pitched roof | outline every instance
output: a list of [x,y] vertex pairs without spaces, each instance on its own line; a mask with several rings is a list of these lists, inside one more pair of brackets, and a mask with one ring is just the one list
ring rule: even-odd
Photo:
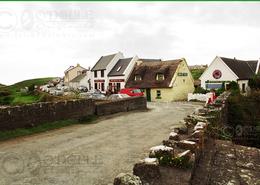
[[76,77],[69,82],[80,82],[86,75],[86,73],[82,74],[81,74]]
[[[126,84],[126,87],[147,88],[169,88],[173,77],[179,64],[181,63],[182,59],[178,59],[176,60],[164,61],[160,61],[150,62],[152,61],[147,62],[143,62],[140,64],[135,66],[133,71],[130,76],[129,79]],[[159,73],[164,74],[164,80],[160,81],[156,80],[156,75]],[[135,75],[140,75],[142,79],[143,80],[136,81],[135,79]]]
[[163,61],[160,59],[139,59],[139,61],[148,62],[154,62]]
[[92,71],[101,70],[105,70],[107,66],[116,55],[117,54],[111,54],[113,55],[102,56],[95,65],[92,69]]
[[120,59],[112,69],[109,73],[108,76],[118,76],[125,75],[123,74],[126,69],[132,60],[134,58],[127,58],[123,59]]
[[75,68],[78,67],[82,68],[83,70],[87,70],[83,67],[79,65],[81,64],[77,64],[76,66],[71,66],[67,69],[66,69],[64,73],[66,73]]
[[233,59],[222,57],[220,57],[227,66],[237,75],[239,79],[250,79],[255,74],[257,66],[258,61],[256,60],[247,61],[241,60]]

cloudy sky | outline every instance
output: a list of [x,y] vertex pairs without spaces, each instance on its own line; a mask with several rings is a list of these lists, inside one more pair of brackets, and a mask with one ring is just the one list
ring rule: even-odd
[[233,2],[210,2],[204,3],[200,2],[192,3],[171,2],[139,3],[134,2],[84,3],[47,3],[43,2],[25,3],[9,2],[11,3],[0,3],[0,83],[11,84],[26,79],[54,76],[62,76],[65,69],[72,65],[79,63],[84,67],[93,66],[100,56],[115,53],[119,51],[123,52],[126,58],[135,55],[144,58],[152,58],[173,59],[185,57],[189,65],[198,64],[209,64],[216,55],[244,59],[258,59],[260,55],[260,3]]

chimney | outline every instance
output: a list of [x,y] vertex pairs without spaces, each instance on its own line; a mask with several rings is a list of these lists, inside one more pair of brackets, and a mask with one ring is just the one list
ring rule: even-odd
[[255,74],[258,74],[259,72],[260,59],[260,57],[258,60],[256,69]]

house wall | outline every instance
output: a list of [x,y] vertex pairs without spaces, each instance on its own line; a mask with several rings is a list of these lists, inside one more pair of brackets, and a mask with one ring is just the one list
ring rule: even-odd
[[[248,92],[249,88],[250,88],[248,84],[248,80],[238,80],[237,82],[239,86],[240,90],[240,91],[242,94],[246,94]],[[245,84],[245,92],[243,92],[243,84]]]
[[79,66],[77,66],[70,70],[66,73],[65,74],[64,78],[64,82],[67,86],[69,84],[67,83],[79,75],[78,71],[79,72],[81,73],[84,69],[85,70],[84,68],[78,65]]
[[[79,82],[79,86],[83,86],[88,88],[88,90],[90,90],[92,85],[91,84],[91,71],[87,71],[86,74],[86,76]],[[89,85],[89,81],[90,79],[90,83]]]
[[[222,81],[237,81],[238,78],[228,66],[218,57],[216,57],[209,66],[204,72],[201,76],[200,78],[201,82],[201,87],[205,89],[206,89],[206,81],[212,81],[222,83]],[[213,72],[217,69],[219,70],[223,73],[222,74],[221,78],[217,79],[216,80],[213,76]]]
[[[169,88],[152,88],[151,91],[151,101],[164,102],[176,101],[187,100],[188,94],[188,93],[192,93],[194,90],[194,83],[193,79],[186,62],[184,60],[178,67],[172,81],[172,86]],[[157,96],[157,90],[160,90],[161,92],[161,99],[158,99]],[[188,76],[178,76],[178,73],[188,73]]]
[[110,82],[110,80],[125,80],[122,82],[111,82],[114,83],[120,83],[121,89],[124,88],[125,88],[126,81],[127,81],[130,75],[133,70],[137,60],[138,60],[138,58],[136,55],[130,62],[128,66],[125,70],[123,74],[125,75],[117,76],[108,77],[108,85]]
[[[105,70],[104,71],[104,77],[101,77],[101,71],[97,71],[97,76],[95,79],[94,75],[94,71],[90,72],[92,73],[91,75],[92,79],[91,81],[91,85],[94,90],[95,86],[94,87],[95,80],[104,80],[104,83],[105,91],[102,92],[105,93],[108,87],[109,82],[108,78],[108,74],[118,61],[120,59],[124,58],[123,54],[120,52],[119,51],[107,66]],[[98,89],[101,90],[101,89],[102,88]]]

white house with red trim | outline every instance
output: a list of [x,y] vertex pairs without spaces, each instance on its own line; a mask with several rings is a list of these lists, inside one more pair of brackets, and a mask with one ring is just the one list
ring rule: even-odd
[[90,84],[93,84],[92,89],[96,89],[102,91],[100,92],[104,93],[109,90],[113,92],[118,92],[120,89],[125,88],[125,84],[129,77],[129,76],[133,69],[138,58],[139,57],[135,56],[131,58],[124,58],[124,57],[123,53],[119,52],[118,53],[110,55],[102,56],[97,62],[91,71],[92,75],[92,83]]
[[201,87],[205,89],[217,89],[222,87],[222,84],[224,84],[226,89],[231,81],[234,81],[238,83],[241,91],[243,93],[245,93],[248,89],[249,88],[248,83],[249,79],[253,77],[255,74],[259,73],[259,67],[260,61],[258,60],[239,60],[235,58],[231,59],[232,58],[228,58],[216,56],[215,58],[209,66],[200,77],[201,83]]
[[91,74],[92,78],[91,77],[92,85],[92,89],[100,90],[103,94],[104,93],[107,91],[109,84],[108,75],[109,73],[119,60],[124,58],[123,53],[119,52],[118,53],[110,55],[102,56],[101,57],[94,66],[91,70]]

